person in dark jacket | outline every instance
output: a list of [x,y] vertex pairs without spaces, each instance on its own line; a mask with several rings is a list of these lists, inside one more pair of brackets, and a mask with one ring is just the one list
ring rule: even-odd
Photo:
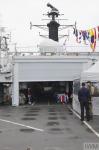
[[85,83],[82,83],[82,87],[80,89],[78,93],[78,98],[80,103],[81,111],[81,121],[84,121],[84,108],[86,111],[86,118],[88,122],[90,120],[89,109],[89,104],[90,94],[89,90],[85,87]]

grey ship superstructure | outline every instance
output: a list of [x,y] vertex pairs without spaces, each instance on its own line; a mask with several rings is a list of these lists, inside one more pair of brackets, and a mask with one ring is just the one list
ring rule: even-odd
[[[70,52],[63,48],[63,46],[59,44],[59,36],[58,29],[61,25],[56,21],[56,17],[60,15],[58,10],[50,4],[48,2],[47,6],[51,8],[51,10],[48,14],[48,16],[52,18],[50,22],[48,23],[46,27],[48,27],[49,31],[49,38],[46,40],[40,43],[37,50],[37,48],[33,50],[29,51],[29,47],[28,49],[24,51],[20,48],[20,52],[16,46],[14,51],[12,53],[8,47],[7,42],[5,48],[0,47],[0,99],[0,103],[5,103],[5,101],[10,101],[11,105],[14,106],[19,106],[20,102],[20,96],[22,93],[22,91],[26,91],[27,88],[30,87],[34,89],[34,87],[38,86],[43,88],[43,91],[47,87],[51,86],[51,88],[59,86],[60,91],[63,90],[67,90],[68,92],[72,92],[73,81],[75,77],[80,76],[81,72],[86,69],[88,68],[99,59],[99,53],[97,52],[92,53],[90,52]],[[37,91],[33,94],[39,94],[38,91],[36,90]],[[2,36],[0,36],[1,40],[0,41],[1,43],[2,42]],[[32,23],[31,26],[32,28]]]

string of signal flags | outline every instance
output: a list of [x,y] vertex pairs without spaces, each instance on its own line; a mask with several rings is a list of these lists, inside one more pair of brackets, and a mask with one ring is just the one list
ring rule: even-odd
[[88,45],[89,42],[91,48],[93,52],[95,52],[96,44],[97,39],[99,42],[99,26],[97,26],[97,27],[86,30],[79,30],[76,28],[74,28],[73,34],[74,34],[76,38],[76,42],[78,43],[82,43],[82,40],[84,44],[87,45]]

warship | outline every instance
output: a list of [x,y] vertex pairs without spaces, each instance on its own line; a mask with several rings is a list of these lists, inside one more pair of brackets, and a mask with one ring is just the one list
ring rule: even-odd
[[[0,104],[7,105],[18,106],[22,104],[27,104],[27,88],[31,88],[33,92],[33,95],[38,103],[45,103],[49,102],[50,103],[54,103],[53,96],[56,93],[61,93],[65,91],[71,94],[73,93],[73,83],[75,78],[80,76],[82,71],[86,70],[87,69],[95,63],[99,58],[99,52],[97,51],[93,52],[87,51],[81,51],[80,48],[75,46],[76,51],[70,50],[74,48],[75,47],[69,47],[65,45],[65,46],[59,43],[60,36],[58,31],[69,28],[75,29],[76,27],[76,23],[69,25],[62,25],[60,24],[58,19],[57,19],[60,15],[59,10],[49,3],[47,5],[51,10],[47,14],[47,15],[50,20],[46,25],[33,25],[31,21],[30,24],[30,29],[35,26],[40,28],[47,29],[48,31],[48,36],[46,35],[40,35],[46,38],[40,43],[38,43],[37,47],[33,49],[27,48],[27,51],[22,48],[18,49],[16,46],[14,51],[11,51],[7,42],[8,38],[6,35],[0,35]],[[64,37],[69,35],[60,35]],[[85,49],[84,46],[83,49]],[[87,48],[88,50],[88,45]]]

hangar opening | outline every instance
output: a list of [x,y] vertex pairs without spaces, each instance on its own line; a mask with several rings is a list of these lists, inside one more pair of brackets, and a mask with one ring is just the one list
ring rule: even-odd
[[25,98],[25,102],[23,103],[28,104],[29,100],[28,95],[28,89],[30,89],[31,93],[31,99],[32,99],[31,101],[36,103],[37,104],[56,104],[57,102],[57,98],[55,97],[59,94],[68,93],[69,98],[70,96],[73,92],[73,82],[71,81],[47,81],[43,82],[30,82],[20,83],[19,90],[20,88],[19,92],[20,98],[20,104],[22,103],[23,99],[22,97],[24,93]]

